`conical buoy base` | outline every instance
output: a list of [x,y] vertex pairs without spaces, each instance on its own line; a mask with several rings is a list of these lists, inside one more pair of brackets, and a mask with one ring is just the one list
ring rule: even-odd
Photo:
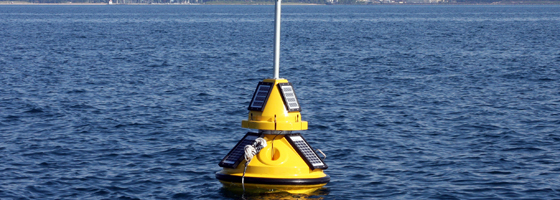
[[[265,135],[261,136],[267,141],[267,146],[260,151],[250,162],[245,172],[244,181],[246,190],[250,190],[276,192],[286,192],[296,194],[305,194],[310,193],[323,187],[330,181],[330,177],[318,168],[312,169],[305,158],[298,151],[298,147],[293,147],[294,141],[290,137],[303,139],[300,134],[280,135]],[[234,168],[225,167],[220,171],[216,173],[216,178],[228,189],[243,189],[242,179],[246,161],[244,159]]]

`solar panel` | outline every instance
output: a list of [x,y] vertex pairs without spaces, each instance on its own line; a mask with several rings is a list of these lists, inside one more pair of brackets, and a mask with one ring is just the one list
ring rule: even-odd
[[252,145],[257,138],[261,135],[257,133],[248,132],[227,155],[223,158],[219,164],[220,167],[236,168],[242,160],[244,157],[244,149],[246,145]]
[[248,110],[258,111],[262,111],[267,101],[273,86],[273,83],[265,82],[259,82],[257,89],[256,89],[251,102],[249,106]]
[[328,167],[319,157],[307,142],[299,133],[295,133],[295,134],[286,135],[287,139],[294,148],[305,161],[312,170],[315,169],[327,169]]
[[290,83],[279,83],[278,85],[282,95],[282,97],[287,108],[289,112],[294,111],[301,111],[301,109],[294,90],[292,84]]

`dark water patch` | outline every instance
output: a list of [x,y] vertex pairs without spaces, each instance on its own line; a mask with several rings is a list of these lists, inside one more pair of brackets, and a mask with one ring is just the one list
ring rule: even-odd
[[535,152],[542,151],[544,150],[536,147],[521,147],[519,148],[509,148],[501,150],[503,151],[520,151]]
[[84,93],[87,91],[83,89],[75,89],[67,92],[68,93],[75,93],[79,94]]
[[33,113],[31,114],[36,113],[43,113],[44,112],[43,109],[37,108],[33,108],[24,112],[27,113]]
[[511,172],[507,171],[491,171],[486,173],[490,174],[503,175],[509,174],[513,174]]
[[188,193],[175,193],[177,194],[173,194],[172,197],[174,199],[188,199],[195,198],[195,196]]

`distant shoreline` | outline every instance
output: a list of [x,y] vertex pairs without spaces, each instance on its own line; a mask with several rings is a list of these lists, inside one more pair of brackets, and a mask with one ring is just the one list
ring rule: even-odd
[[[150,4],[142,3],[113,4],[110,5],[106,3],[36,3],[16,1],[0,1],[0,5],[50,5],[54,6],[59,5],[106,5],[110,6],[127,5],[174,5],[178,6],[203,5],[274,5],[274,3],[270,3],[240,4],[231,4],[219,2],[219,3],[200,4],[196,3],[183,4],[177,3],[154,3]],[[506,2],[484,3],[441,3],[437,4],[423,3],[387,3],[379,4],[381,3],[373,4],[349,4],[347,5],[369,6],[394,5],[432,5],[436,6],[451,5],[560,5],[560,1],[555,2],[545,3],[541,2],[537,3],[527,2]],[[282,5],[304,5],[308,6],[323,5],[327,4],[320,4],[298,3],[282,3]],[[340,5],[345,5],[347,4],[337,4]]]
[[[70,3],[72,2],[66,3],[34,3],[30,2],[14,1],[0,1],[0,5],[112,5],[110,6],[119,5],[181,5],[185,6],[192,5],[274,5],[274,3],[262,3],[246,4],[224,3],[220,2],[214,3],[207,3],[203,4],[197,3],[186,3],[188,4],[180,3],[149,3],[151,4],[143,3],[130,3],[120,4],[112,3],[114,4],[100,3]],[[282,3],[282,5],[324,5],[326,4],[321,4],[299,3],[295,3],[289,2],[291,3]]]
[[[201,4],[193,3],[189,4],[171,3],[154,3],[150,4],[142,3],[136,3],[116,4],[112,4],[110,5],[106,3],[38,3],[20,2],[8,3],[4,2],[0,2],[0,5],[106,5],[110,6],[129,5],[170,5],[185,6],[194,5],[192,6],[201,5],[275,5],[273,4],[221,4],[217,3],[205,4]],[[282,3],[282,5],[326,5],[324,4],[316,4],[294,3]]]

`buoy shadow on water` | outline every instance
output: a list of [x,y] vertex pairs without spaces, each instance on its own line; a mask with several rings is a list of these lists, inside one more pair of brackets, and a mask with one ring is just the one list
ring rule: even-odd
[[318,200],[329,194],[329,189],[323,186],[326,184],[315,185],[317,186],[307,185],[303,185],[299,187],[292,185],[274,185],[252,184],[245,184],[245,190],[244,192],[240,183],[225,182],[221,181],[223,185],[222,189],[222,193],[224,197],[236,199],[248,199],[246,200],[255,199],[299,199]]

